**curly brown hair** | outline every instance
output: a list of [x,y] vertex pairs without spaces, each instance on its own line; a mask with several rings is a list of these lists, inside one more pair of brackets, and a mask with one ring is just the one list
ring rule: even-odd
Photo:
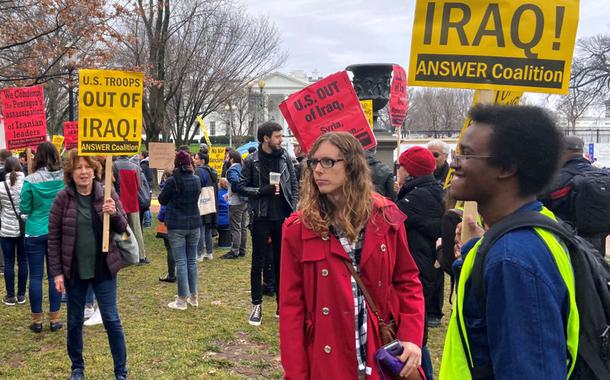
[[371,179],[370,171],[363,148],[358,140],[350,134],[345,132],[333,132],[322,135],[314,144],[307,157],[309,161],[323,142],[329,142],[339,149],[345,161],[346,181],[342,187],[342,191],[345,201],[345,207],[341,209],[336,209],[326,196],[320,193],[314,179],[313,172],[308,166],[303,172],[303,178],[301,184],[301,195],[298,208],[302,212],[301,220],[305,226],[321,236],[327,236],[331,225],[341,229],[351,241],[355,241],[360,231],[365,225],[372,213],[372,205],[373,185]]
[[74,183],[73,178],[73,174],[76,167],[80,158],[84,159],[90,167],[92,167],[94,171],[94,180],[101,180],[101,175],[102,167],[99,161],[95,157],[89,156],[78,156],[78,149],[73,149],[68,152],[68,156],[64,164],[64,181],[66,185],[71,185]]

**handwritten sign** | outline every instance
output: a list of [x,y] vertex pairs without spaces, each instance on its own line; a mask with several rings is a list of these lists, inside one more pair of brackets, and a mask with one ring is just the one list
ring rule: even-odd
[[226,147],[209,147],[209,156],[210,160],[209,162],[209,166],[216,170],[216,171],[220,177],[222,170],[223,163],[226,153]]
[[59,135],[55,135],[53,136],[52,137],[52,142],[55,147],[59,153],[61,153],[64,142],[64,136]]
[[142,130],[143,74],[139,73],[107,70],[79,70],[80,87],[79,100],[78,143],[79,155],[129,155],[138,154],[140,149]]
[[470,88],[477,89],[523,91],[564,94],[568,92],[571,64],[579,16],[579,0],[550,1],[542,0],[417,0],[412,38],[409,74],[411,85],[420,86]]
[[365,100],[360,100],[360,103],[364,113],[371,128],[374,128],[373,119],[373,103],[372,99],[367,99]]
[[405,69],[398,65],[393,65],[393,76],[391,84],[391,89],[389,105],[390,115],[390,121],[392,126],[397,129],[401,127],[406,117],[408,104],[407,93],[407,79]]
[[67,121],[63,123],[64,133],[64,145],[66,150],[74,149],[78,147],[78,121]]
[[279,108],[300,145],[303,150],[308,151],[319,136],[326,133],[342,131],[351,133],[362,145],[365,150],[376,146],[376,140],[360,104],[357,96],[346,71],[342,71],[331,75],[315,83],[292,95],[280,104]]
[[148,145],[149,161],[149,165],[151,168],[162,169],[173,169],[174,165],[174,161],[176,153],[175,145],[172,143],[166,143],[150,142]]
[[35,148],[47,139],[46,130],[46,119],[44,99],[44,94],[42,86],[32,86],[34,87],[16,88],[6,88],[0,91],[0,98],[2,102],[2,108],[4,119],[4,128],[6,143],[6,148],[10,150],[18,150],[30,147]]

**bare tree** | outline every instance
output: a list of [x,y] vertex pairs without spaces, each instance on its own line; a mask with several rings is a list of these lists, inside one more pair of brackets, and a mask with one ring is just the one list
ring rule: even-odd
[[577,68],[572,69],[572,87],[583,87],[592,86],[600,88],[610,89],[610,34],[601,34],[591,37],[582,39],[578,41],[578,46],[577,53],[582,62]]
[[466,114],[471,103],[473,92],[469,90],[430,88],[423,88],[419,89],[410,89],[408,116],[406,120],[406,124],[409,131],[416,131],[424,132],[432,137],[438,137],[450,131],[456,131],[460,130]]

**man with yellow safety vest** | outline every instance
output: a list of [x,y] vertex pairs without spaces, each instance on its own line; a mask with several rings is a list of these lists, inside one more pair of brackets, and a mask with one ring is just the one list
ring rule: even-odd
[[[575,301],[574,280],[569,255],[563,244],[549,230],[527,227],[507,232],[491,245],[483,265],[483,285],[486,291],[482,300],[472,288],[473,268],[478,249],[485,237],[472,239],[461,246],[461,258],[454,263],[458,278],[457,295],[444,347],[440,373],[441,380],[446,379],[567,379],[573,368],[578,346],[578,312]],[[537,211],[553,219],[553,214],[542,206],[535,198],[551,181],[560,164],[562,137],[549,115],[542,108],[527,106],[508,106],[478,105],[469,112],[473,122],[460,143],[460,153],[451,164],[455,171],[450,192],[455,199],[478,202],[479,212],[488,227],[515,213]],[[475,221],[465,220],[473,227]]]

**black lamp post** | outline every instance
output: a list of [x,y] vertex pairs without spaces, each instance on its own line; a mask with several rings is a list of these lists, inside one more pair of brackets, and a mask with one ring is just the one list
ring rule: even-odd
[[74,88],[73,73],[76,68],[76,64],[75,47],[71,45],[70,46],[66,46],[68,55],[66,65],[68,72],[68,84],[69,106],[69,121],[74,121]]
[[360,100],[372,99],[373,103],[373,121],[374,127],[373,129],[376,134],[379,132],[388,132],[387,126],[377,124],[378,115],[378,111],[385,107],[389,100],[390,96],[390,89],[393,70],[393,64],[378,63],[372,64],[355,64],[349,66],[345,69],[353,73],[352,83]]

